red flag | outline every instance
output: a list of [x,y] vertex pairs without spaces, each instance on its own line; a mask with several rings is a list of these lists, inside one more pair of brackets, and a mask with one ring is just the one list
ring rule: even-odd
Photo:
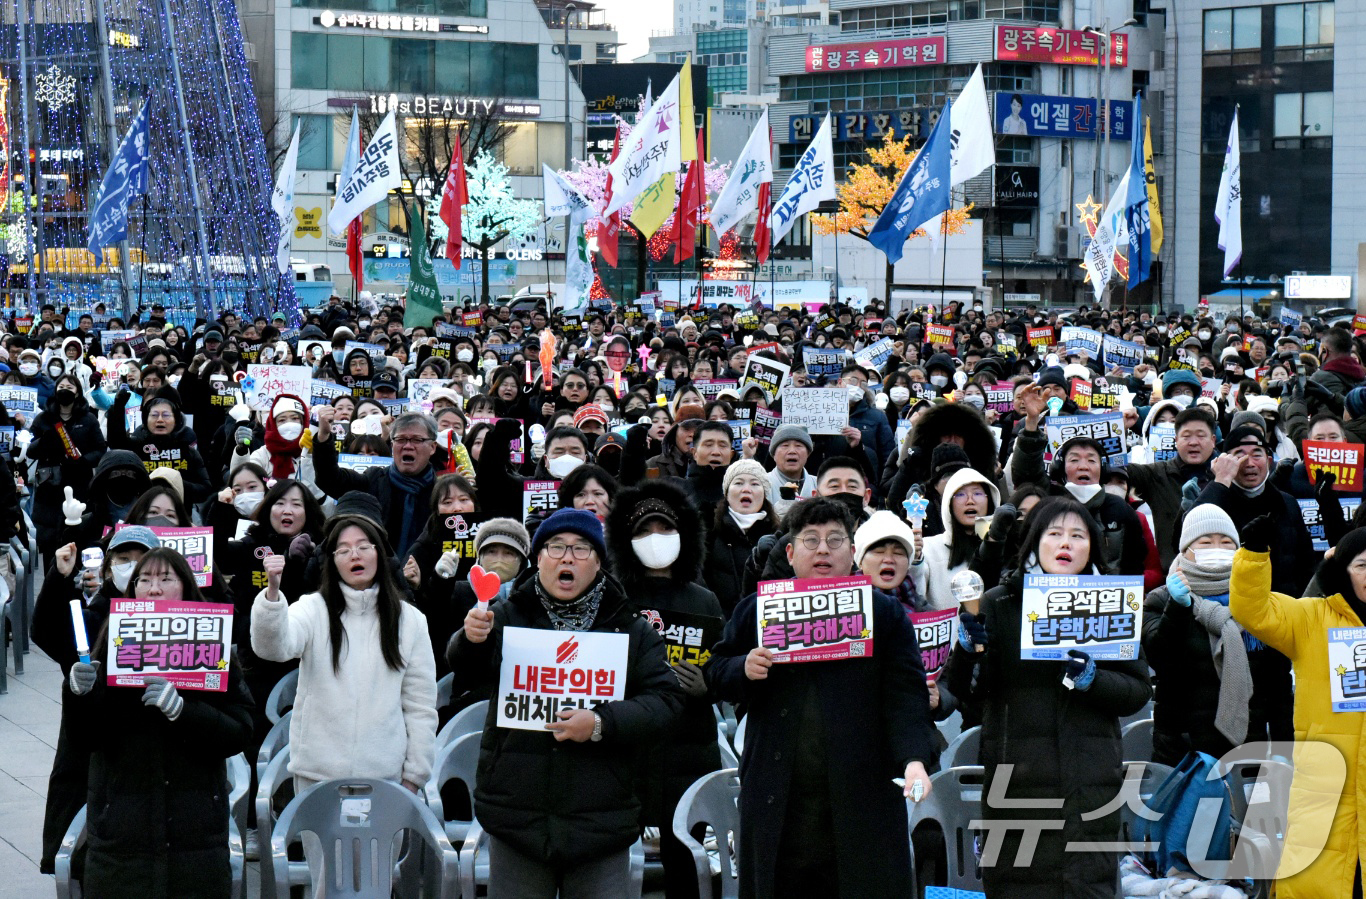
[[675,245],[674,263],[679,264],[694,255],[695,251],[697,225],[701,211],[707,200],[704,175],[704,154],[703,132],[699,130],[697,138],[697,155],[689,164],[674,221],[673,238]]
[[448,231],[445,254],[457,270],[461,266],[462,208],[469,200],[463,152],[459,134],[457,133],[439,210],[439,217],[446,224]]
[[[758,217],[753,236],[756,248],[757,261],[761,266],[767,262],[771,251],[771,225],[770,221],[772,200],[771,195],[771,181],[760,184],[758,198]],[[770,129],[770,159],[772,151],[772,138]]]
[[[614,268],[618,266],[618,237],[621,225],[621,217],[619,209],[600,222],[598,230],[598,249],[607,263]],[[609,163],[616,160],[620,146],[620,126],[618,126],[614,139],[614,145]],[[612,177],[610,172],[607,177],[605,194],[607,198],[611,198],[612,184]]]
[[363,266],[362,229],[362,218],[358,216],[348,224],[346,231],[346,250],[350,271],[358,294],[363,288]]

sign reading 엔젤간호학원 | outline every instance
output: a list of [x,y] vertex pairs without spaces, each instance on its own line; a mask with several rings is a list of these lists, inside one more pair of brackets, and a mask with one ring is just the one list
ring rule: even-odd
[[1025,660],[1065,660],[1069,650],[1076,649],[1087,653],[1094,660],[1134,660],[1138,658],[1142,622],[1144,587],[1142,576],[1113,576],[1029,574],[1025,576],[1021,614],[1021,658]]
[[865,577],[853,577],[822,579],[801,579],[761,582],[758,586],[757,624],[759,645],[774,651],[774,662],[809,662],[871,657],[873,653],[873,595],[870,581]]
[[162,677],[181,690],[227,691],[232,633],[233,607],[228,604],[198,603],[175,600],[117,599],[111,599],[108,623],[107,682],[109,686],[143,687],[147,676]]
[[544,630],[506,626],[503,630],[502,657],[496,702],[498,709],[497,726],[511,729],[542,730],[564,710],[588,709],[598,704],[624,698],[630,639],[628,634]]

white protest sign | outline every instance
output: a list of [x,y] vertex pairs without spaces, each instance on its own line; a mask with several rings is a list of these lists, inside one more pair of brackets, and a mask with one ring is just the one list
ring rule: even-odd
[[784,390],[782,415],[785,424],[795,424],[805,426],[809,435],[839,435],[849,424],[849,406],[848,393],[844,387],[830,388],[808,388]]
[[1366,711],[1366,628],[1329,628],[1327,632],[1328,648],[1329,679],[1332,710],[1336,712],[1357,712]]
[[311,371],[307,366],[250,364],[247,368],[247,376],[242,382],[243,397],[250,407],[259,411],[268,411],[279,396],[288,394],[305,401],[312,396],[312,384]]
[[624,699],[629,650],[629,635],[621,633],[592,633],[505,627],[503,631],[502,660],[497,694],[493,698],[498,708],[497,725],[505,728],[543,731],[546,724],[556,721],[561,711],[591,708],[600,703]]
[[1093,660],[1133,660],[1138,658],[1145,590],[1142,576],[1110,576],[1027,574],[1024,583],[1021,617],[1021,658],[1027,660],[1066,660],[1070,649],[1085,651]]
[[769,402],[774,401],[790,373],[790,366],[774,359],[752,354],[747,358],[745,368],[740,379],[739,388],[741,395],[751,387],[757,386],[763,391]]
[[387,467],[392,464],[392,458],[387,456],[341,453],[338,457],[337,463],[340,468],[358,472],[362,472],[371,468],[382,467]]
[[432,410],[430,395],[434,389],[450,387],[450,381],[441,379],[416,379],[408,381],[407,388],[408,396],[407,405],[409,410],[425,412],[430,414]]

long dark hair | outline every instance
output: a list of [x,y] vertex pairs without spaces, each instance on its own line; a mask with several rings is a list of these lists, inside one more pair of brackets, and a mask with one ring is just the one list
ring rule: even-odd
[[192,524],[190,514],[184,502],[174,488],[163,481],[151,485],[134,501],[125,520],[129,524],[145,524],[149,513],[149,507],[157,497],[166,496],[172,501],[177,517],[177,527],[188,527]]
[[339,672],[341,645],[347,638],[341,617],[347,606],[341,588],[344,583],[338,572],[334,555],[341,533],[351,526],[360,529],[377,550],[375,584],[378,588],[376,605],[379,621],[380,648],[386,665],[394,671],[401,671],[404,664],[399,645],[399,628],[403,599],[403,595],[390,567],[393,552],[383,531],[373,522],[361,516],[343,515],[331,519],[322,544],[323,560],[320,592],[328,611],[330,643],[334,673]]
[[262,542],[277,535],[270,521],[270,513],[274,505],[278,503],[289,490],[296,487],[300,490],[305,517],[302,532],[317,540],[325,522],[325,517],[319,504],[302,482],[291,479],[283,479],[268,488],[252,517],[254,522],[247,534],[248,538],[255,541]]
[[577,494],[583,491],[590,481],[596,481],[608,494],[614,504],[619,488],[619,484],[616,478],[603,468],[593,463],[586,463],[578,466],[563,479],[558,492],[559,508],[573,508],[573,501]]
[[[134,594],[133,589],[140,574],[153,563],[160,563],[174,574],[181,583],[183,601],[199,603],[208,601],[201,592],[195,580],[195,575],[182,555],[175,550],[165,547],[157,547],[147,551],[137,563],[128,583],[129,590],[123,591],[131,598]],[[109,624],[106,618],[91,643],[92,657],[102,661],[107,660],[108,630]]]
[[1068,496],[1052,496],[1040,501],[1029,513],[1029,526],[1020,548],[1019,566],[1022,570],[1037,553],[1039,543],[1044,533],[1055,521],[1069,514],[1077,515],[1087,528],[1090,543],[1088,553],[1087,569],[1094,567],[1099,574],[1106,574],[1103,538],[1100,527],[1084,505]]

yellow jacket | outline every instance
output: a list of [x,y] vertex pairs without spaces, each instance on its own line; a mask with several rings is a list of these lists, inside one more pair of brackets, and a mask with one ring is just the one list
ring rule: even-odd
[[[1286,841],[1277,876],[1277,899],[1344,899],[1351,896],[1358,860],[1366,857],[1366,820],[1356,814],[1366,803],[1358,772],[1366,769],[1365,713],[1334,713],[1331,708],[1327,632],[1329,628],[1363,626],[1340,593],[1326,598],[1296,598],[1272,592],[1270,554],[1239,549],[1235,557],[1230,586],[1230,609],[1234,619],[1249,632],[1291,659],[1295,675],[1295,772],[1291,790]],[[1305,744],[1326,743],[1339,751],[1346,764],[1344,784],[1340,764],[1331,758],[1325,764],[1322,747]]]

